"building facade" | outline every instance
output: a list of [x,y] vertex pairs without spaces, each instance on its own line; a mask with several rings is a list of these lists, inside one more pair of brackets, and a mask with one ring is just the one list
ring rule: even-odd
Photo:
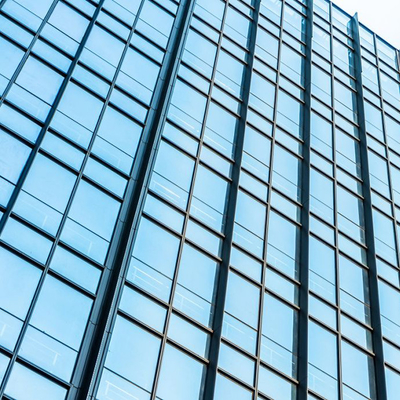
[[400,387],[400,88],[399,52],[330,2],[316,0],[0,0],[0,398],[20,400],[324,400],[398,400]]

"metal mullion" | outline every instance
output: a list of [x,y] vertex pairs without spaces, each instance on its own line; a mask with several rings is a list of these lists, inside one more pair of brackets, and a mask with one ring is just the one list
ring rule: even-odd
[[257,359],[256,368],[255,391],[255,395],[254,399],[257,399],[259,395],[258,380],[260,368],[262,364],[260,353],[261,353],[262,332],[263,324],[263,317],[264,301],[266,289],[266,284],[267,256],[268,248],[267,239],[268,241],[269,219],[271,208],[272,184],[274,157],[274,151],[276,144],[276,133],[277,125],[276,121],[277,115],[277,108],[279,88],[279,83],[281,72],[281,55],[284,31],[283,26],[285,7],[286,5],[285,0],[282,0],[281,5],[280,27],[278,40],[279,44],[277,57],[276,78],[276,82],[273,82],[275,89],[272,122],[271,120],[272,127],[271,150],[269,170],[269,187],[267,199],[266,214],[266,219],[264,231],[264,252],[262,264],[262,273],[261,280],[262,288],[260,292],[259,310],[258,331],[256,353]]
[[255,280],[251,277],[245,274],[243,271],[232,265],[230,267],[230,271],[232,271],[237,275],[239,275],[242,279],[247,281],[261,290],[261,284],[259,281]]
[[302,199],[300,245],[301,250],[299,278],[300,282],[299,293],[298,334],[298,355],[297,376],[298,382],[297,400],[308,399],[308,335],[309,313],[309,251],[310,229],[310,184],[311,162],[311,114],[312,62],[313,14],[314,4],[313,0],[308,1],[305,38],[307,42],[305,49],[304,76],[304,98],[305,102],[304,109],[304,121],[302,155],[302,182],[301,180]]
[[[13,196],[10,200],[7,212],[5,213],[1,222],[0,229],[4,228],[6,220],[8,220],[9,216],[24,182],[42,142],[47,129],[59,103],[71,76],[78,58],[84,47],[91,30],[103,4],[104,0],[101,0],[94,14],[91,22],[88,26],[80,44],[79,48],[76,54],[76,58],[71,64],[51,109],[42,128],[35,145],[30,154],[30,155],[15,189],[14,188]],[[12,358],[5,373],[3,381],[0,387],[0,396],[2,396],[11,373],[12,367],[16,361],[19,351],[31,318],[42,287],[48,272],[50,260],[55,248],[56,241],[53,245],[51,252],[43,269],[28,311],[16,344],[14,349],[14,353]],[[53,7],[56,5],[53,2]],[[48,17],[50,14],[49,10]]]
[[165,57],[148,115],[147,123],[143,132],[130,180],[127,189],[124,201],[110,249],[107,261],[107,275],[102,279],[100,291],[103,295],[97,311],[96,328],[92,336],[87,341],[86,357],[82,357],[81,387],[74,398],[79,399],[94,398],[94,393],[98,386],[102,367],[106,357],[105,349],[110,341],[112,329],[117,315],[116,310],[118,302],[121,296],[124,279],[128,267],[134,239],[136,235],[151,174],[151,170],[158,147],[167,107],[167,102],[171,94],[182,49],[182,37],[188,25],[193,5],[188,0],[180,3],[175,19]]
[[[391,174],[390,167],[390,158],[389,147],[387,143],[387,137],[386,124],[384,116],[385,112],[384,110],[385,108],[383,99],[382,94],[381,73],[380,66],[380,60],[377,56],[377,71],[378,79],[379,95],[381,106],[380,111],[382,115],[382,123],[384,135],[384,146],[386,153],[385,161],[387,165],[388,180],[389,186],[390,200],[392,212],[392,215],[390,219],[394,222],[394,236],[396,248],[397,269],[400,265],[400,257],[399,236],[397,230],[396,208],[394,200],[393,191],[393,187]],[[373,34],[375,48],[377,48],[376,34]]]
[[367,256],[367,263],[369,267],[369,272],[368,276],[370,295],[370,301],[371,323],[373,330],[372,336],[373,348],[375,355],[373,359],[375,372],[374,378],[377,397],[380,400],[386,400],[387,396],[383,344],[383,336],[380,315],[380,303],[378,287],[378,280],[376,259],[375,240],[372,210],[371,189],[368,158],[367,138],[365,112],[363,102],[362,69],[361,58],[361,51],[359,31],[358,15],[356,14],[352,19],[352,24],[355,48],[355,69],[357,77],[356,81],[358,98],[357,99],[361,143],[360,147],[361,151],[361,160],[363,179],[364,203],[366,242],[368,247]]
[[[237,199],[237,195],[239,188],[239,181],[240,169],[243,151],[245,126],[247,115],[247,109],[249,101],[249,91],[253,66],[255,43],[260,5],[259,1],[253,10],[253,17],[250,21],[248,35],[248,56],[247,63],[244,64],[244,72],[241,85],[242,91],[242,97],[240,101],[240,117],[236,129],[234,160],[231,173],[232,181],[227,195],[226,218],[225,227],[224,231],[225,235],[221,251],[222,262],[220,264],[219,269],[215,303],[215,309],[213,321],[213,334],[211,335],[210,344],[209,357],[210,363],[206,373],[204,395],[204,400],[213,400],[218,372],[218,364],[221,340],[228,280],[229,273],[230,255],[233,239],[234,221]],[[224,35],[222,24],[218,46],[219,52],[222,44],[222,40]],[[224,24],[229,5],[227,0],[224,12],[223,24]],[[217,70],[215,66],[213,73],[213,78]]]

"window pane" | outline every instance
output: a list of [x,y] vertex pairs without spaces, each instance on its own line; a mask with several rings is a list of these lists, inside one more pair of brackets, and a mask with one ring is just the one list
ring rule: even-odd
[[192,358],[186,355],[172,346],[167,344],[164,352],[157,392],[157,399],[170,400],[199,400],[202,392],[204,370],[204,366]]
[[337,341],[336,336],[313,322],[309,321],[309,364],[309,385],[311,389],[320,394],[327,399],[336,400],[338,395],[337,374],[338,374],[337,367]]
[[373,362],[372,358],[363,353],[359,350],[343,341],[342,342],[342,367],[343,383],[353,389],[361,393],[368,398],[375,398],[375,388]]
[[268,242],[269,248],[267,253],[268,257],[268,262],[270,263],[283,272],[293,278],[297,276],[298,272],[299,231],[299,228],[287,220],[271,210],[269,219],[268,238]]
[[49,275],[46,279],[36,304],[30,323],[37,328],[49,335],[63,342],[76,350],[79,350],[80,345],[87,322],[92,302],[89,298],[59,281]]
[[215,400],[233,400],[231,399],[240,400],[252,400],[252,393],[243,387],[239,386],[238,384],[227,378],[219,374],[218,374],[216,383],[216,387],[214,397]]
[[212,320],[214,313],[214,289],[217,273],[217,263],[190,245],[185,244],[183,249],[179,268],[178,281],[174,298],[174,306],[193,318],[207,326],[211,325]]
[[150,392],[152,388],[154,377],[160,346],[160,339],[149,333],[123,318],[118,316],[113,331],[105,366],[146,391]]
[[50,104],[54,101],[59,88],[63,80],[61,76],[52,69],[46,66],[31,55],[27,60],[16,81],[20,85],[25,89]]
[[19,400],[32,400],[32,393],[42,400],[61,400],[65,399],[66,393],[66,389],[55,384],[55,383],[25,367],[18,363],[17,362],[14,366],[5,390],[6,395]]

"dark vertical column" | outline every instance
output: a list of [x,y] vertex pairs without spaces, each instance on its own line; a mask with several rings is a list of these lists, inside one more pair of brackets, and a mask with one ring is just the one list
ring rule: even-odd
[[382,330],[380,315],[380,305],[378,289],[378,282],[374,233],[370,178],[368,159],[367,138],[366,129],[365,114],[363,97],[361,51],[359,31],[358,15],[356,13],[352,20],[355,55],[356,86],[357,92],[357,109],[359,117],[360,142],[361,162],[365,217],[366,243],[368,248],[367,253],[367,262],[369,269],[369,285],[371,309],[371,322],[373,330],[372,338],[374,354],[375,380],[378,400],[387,400],[383,347]]
[[82,351],[76,367],[79,372],[74,378],[75,392],[69,396],[67,400],[94,398],[94,393],[97,376],[101,373],[101,369],[105,359],[105,350],[110,337],[111,327],[130,257],[130,251],[137,229],[144,203],[144,199],[149,183],[159,144],[167,110],[168,103],[176,77],[183,47],[184,37],[189,25],[194,4],[194,0],[182,0],[180,4],[171,34],[170,39],[153,97],[147,120],[139,146],[135,162],[113,238],[105,265],[106,267],[99,287],[95,313],[92,315],[89,328],[90,332],[85,338],[83,344],[84,351]]
[[223,242],[221,253],[222,261],[219,270],[218,282],[216,290],[215,310],[213,324],[213,333],[210,340],[209,359],[209,364],[206,375],[205,381],[204,400],[213,400],[216,381],[223,320],[227,287],[230,259],[230,255],[233,239],[233,235],[235,215],[239,185],[239,180],[243,149],[248,106],[250,94],[250,86],[253,66],[258,20],[261,1],[256,1],[253,17],[249,34],[249,58],[242,85],[243,89],[243,100],[240,112],[240,119],[238,125],[236,134],[234,158],[235,162],[232,168],[232,181],[229,192],[226,213],[225,238]]
[[306,400],[308,387],[308,326],[309,304],[309,240],[310,230],[309,226],[310,208],[310,159],[311,147],[310,143],[311,129],[311,81],[312,59],[313,19],[313,0],[308,0],[307,5],[306,38],[306,56],[304,70],[305,103],[304,107],[303,126],[303,139],[302,182],[301,200],[302,204],[300,248],[300,276],[299,303],[300,309],[299,313],[298,336],[298,377],[299,385],[297,395],[298,400]]

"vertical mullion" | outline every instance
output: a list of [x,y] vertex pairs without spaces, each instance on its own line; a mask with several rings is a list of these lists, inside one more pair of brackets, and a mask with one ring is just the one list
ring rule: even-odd
[[220,346],[222,334],[222,329],[229,272],[230,256],[233,240],[233,234],[240,173],[244,143],[244,139],[247,115],[250,93],[250,87],[253,65],[257,28],[261,2],[257,1],[255,5],[249,33],[248,60],[242,85],[243,90],[239,121],[236,133],[234,160],[235,161],[232,167],[232,182],[230,186],[227,202],[226,214],[225,237],[221,251],[221,255],[222,261],[219,267],[219,273],[216,291],[215,310],[213,322],[213,332],[210,340],[209,357],[209,366],[207,371],[205,381],[204,400],[213,400],[217,375]]
[[300,258],[300,276],[299,303],[300,309],[299,313],[298,334],[298,366],[297,371],[299,384],[297,395],[297,400],[306,400],[308,391],[308,328],[309,306],[309,243],[310,229],[309,225],[310,213],[310,178],[311,166],[310,162],[311,150],[311,90],[312,50],[313,28],[313,0],[309,0],[307,6],[306,37],[306,54],[304,70],[305,103],[304,108],[303,150],[301,191],[302,195],[301,228],[300,248],[301,253]]
[[[104,0],[101,0],[96,9],[91,21],[88,26],[77,51],[74,60],[71,64],[66,75],[55,100],[43,126],[34,147],[31,152],[27,162],[19,179],[17,185],[9,202],[7,210],[1,221],[0,229],[4,228],[6,222],[10,214],[14,204],[32,165],[37,154],[46,132],[59,104],[76,65],[79,57],[84,47],[102,7]],[[15,346],[13,355],[6,371],[4,377],[0,390],[0,397],[2,396],[13,366],[17,358],[18,353],[25,335],[27,328],[46,276],[49,265],[49,261],[47,261],[46,266],[42,273],[22,328]],[[50,10],[47,17],[51,14]],[[43,21],[48,21],[44,19]]]
[[147,120],[138,149],[132,173],[127,188],[126,193],[106,262],[106,268],[107,276],[102,280],[99,292],[102,298],[98,306],[98,312],[95,330],[89,342],[86,356],[81,361],[86,364],[82,372],[81,381],[82,385],[75,399],[94,399],[96,391],[100,381],[101,372],[106,356],[106,350],[110,341],[112,329],[116,319],[116,312],[118,303],[121,296],[124,280],[128,267],[134,240],[137,233],[144,202],[161,137],[167,110],[168,102],[171,95],[183,49],[183,38],[188,28],[194,4],[193,0],[182,0],[178,9],[156,88],[155,89]]
[[337,171],[336,127],[335,90],[335,75],[333,29],[333,7],[331,2],[329,9],[330,41],[331,91],[332,97],[331,101],[332,113],[332,120],[333,170],[333,185],[334,189],[333,193],[334,199],[334,213],[335,259],[335,271],[336,319],[337,369],[338,376],[337,385],[339,399],[343,399],[342,376],[342,359],[341,344],[342,340],[341,327],[341,315],[340,292],[339,256],[339,236],[338,219],[337,194],[338,190]]
[[361,160],[363,184],[364,205],[367,252],[367,261],[369,269],[368,277],[369,283],[371,314],[371,324],[373,329],[372,336],[373,349],[375,354],[374,360],[375,374],[375,381],[378,400],[386,400],[387,396],[384,360],[382,330],[380,312],[380,302],[378,288],[378,282],[373,221],[371,190],[368,156],[366,125],[363,97],[361,52],[358,17],[357,13],[352,20],[352,26],[354,42],[357,97],[357,103],[359,119]]

